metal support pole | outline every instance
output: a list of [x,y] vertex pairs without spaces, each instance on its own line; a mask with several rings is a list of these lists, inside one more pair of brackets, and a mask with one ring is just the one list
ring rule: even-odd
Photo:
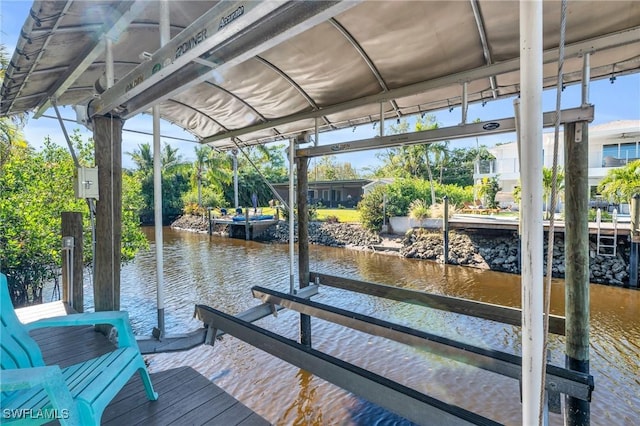
[[581,99],[583,107],[588,105],[589,101],[590,72],[590,53],[585,53],[583,57],[583,62],[581,90]]
[[250,240],[250,231],[249,212],[249,207],[245,208],[245,240]]
[[[154,155],[153,159],[154,181],[154,220],[155,242],[156,266],[157,290],[157,328],[153,330],[153,335],[160,340],[165,334],[164,277],[163,246],[163,232],[162,234],[163,217],[161,147],[160,106],[154,105],[152,109],[153,119],[153,149]],[[160,11],[160,41],[161,47],[169,41],[169,5],[167,1],[159,1]]]
[[114,64],[113,53],[113,42],[110,37],[105,37],[105,64],[106,70],[105,68],[106,83],[107,89],[112,87],[115,82]]
[[443,231],[443,260],[444,264],[449,264],[449,217],[448,219],[449,211],[449,204],[448,197],[446,194],[443,198],[444,206]]
[[238,152],[237,148],[232,150],[233,160],[233,164],[234,182],[233,180],[234,188],[234,209],[237,209],[239,207],[238,194],[238,163],[237,156]]
[[468,82],[464,81],[462,89],[463,89],[462,97],[461,114],[462,114],[461,119],[461,124],[465,124],[467,123],[468,101]]
[[380,102],[380,122],[379,135],[380,137],[384,137],[384,113],[383,102]]
[[521,146],[523,157],[527,159],[522,165],[522,271],[522,387],[523,400],[522,423],[526,425],[540,424],[543,367],[542,363],[544,334],[543,325],[543,293],[540,286],[543,280],[542,164],[542,153],[543,149],[542,140],[542,90],[543,76],[542,69],[543,49],[542,40],[543,8],[542,1],[534,1],[520,0],[520,78],[522,86],[521,93]]
[[[589,195],[588,176],[588,123],[567,123],[564,129],[565,171],[565,288],[566,344],[565,342],[566,367],[572,370],[589,373],[589,307],[590,303],[589,284],[589,251],[588,204]],[[590,425],[590,402],[567,396],[565,400],[565,426]],[[582,127],[582,142],[576,142],[577,127]]]
[[295,195],[294,190],[295,176],[294,159],[295,149],[294,138],[290,139],[289,152],[289,198],[288,202],[289,234],[289,268],[290,294],[295,294],[295,281],[294,277],[295,257],[295,234],[294,229],[295,225],[294,218],[294,199]]
[[156,266],[157,292],[157,327],[154,331],[154,336],[160,339],[164,334],[164,292],[163,259],[163,236],[162,232],[163,222],[162,178],[161,163],[160,122],[160,116],[159,105],[153,106],[153,142],[154,204],[154,220],[155,242]]

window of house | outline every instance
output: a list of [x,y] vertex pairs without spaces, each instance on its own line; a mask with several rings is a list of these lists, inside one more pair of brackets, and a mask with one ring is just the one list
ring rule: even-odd
[[637,151],[637,147],[635,142],[631,142],[633,143],[628,143],[620,144],[620,158],[626,162],[631,161],[638,158]]
[[603,158],[608,157],[618,158],[618,144],[612,144],[608,145],[603,145]]

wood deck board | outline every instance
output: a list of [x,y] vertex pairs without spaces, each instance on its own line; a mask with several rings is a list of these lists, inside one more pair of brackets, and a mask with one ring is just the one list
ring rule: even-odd
[[[102,424],[119,426],[123,424],[166,425],[200,424],[221,425],[269,425],[267,421],[241,403],[193,369],[187,366],[151,373],[152,384],[159,395],[158,401],[148,401],[139,374],[134,375],[105,410],[102,419]],[[94,331],[92,327],[80,326],[78,327],[56,327],[31,331],[31,336],[40,344],[44,359],[47,364],[57,364],[65,367],[105,353],[113,349],[113,344],[103,335]]]

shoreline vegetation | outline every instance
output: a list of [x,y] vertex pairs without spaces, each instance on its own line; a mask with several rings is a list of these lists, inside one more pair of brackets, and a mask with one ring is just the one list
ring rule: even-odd
[[[408,258],[427,260],[443,263],[443,236],[441,231],[418,228],[411,229],[405,235],[372,233],[356,223],[333,223],[312,221],[309,225],[309,233],[310,243],[327,246],[372,251]],[[488,230],[469,232],[462,230],[449,232],[449,264],[516,274],[520,274],[519,257],[519,243],[517,233],[512,231]],[[590,240],[590,282],[618,286],[628,286],[630,245],[626,238],[618,238],[617,256],[605,256],[597,254],[595,239]],[[271,226],[254,240],[266,243],[281,244],[288,243],[288,222],[281,221],[276,225]],[[171,224],[172,228],[193,232],[208,233],[207,217],[183,215]],[[561,236],[557,236],[554,243],[553,277],[564,278],[565,267],[564,256],[564,242]],[[214,235],[228,236],[228,225],[216,225],[213,231]],[[546,237],[544,253],[546,253]]]

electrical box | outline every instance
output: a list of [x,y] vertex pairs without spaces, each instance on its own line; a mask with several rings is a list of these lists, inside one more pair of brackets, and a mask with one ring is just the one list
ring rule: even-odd
[[81,167],[77,169],[75,179],[75,194],[77,198],[86,198],[84,199],[92,198],[97,200],[99,199],[98,176],[98,168]]

